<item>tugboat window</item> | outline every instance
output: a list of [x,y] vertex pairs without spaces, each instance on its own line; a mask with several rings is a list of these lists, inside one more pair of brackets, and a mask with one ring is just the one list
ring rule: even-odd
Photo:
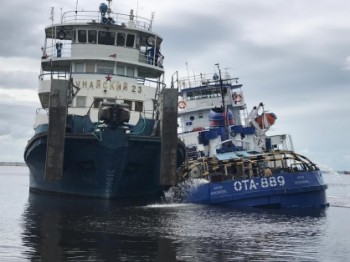
[[125,33],[118,33],[117,36],[117,46],[124,46],[125,44]]
[[86,97],[84,96],[77,96],[76,99],[76,107],[84,108],[86,105]]
[[107,102],[115,103],[116,101],[116,99],[106,99]]
[[95,73],[95,64],[91,62],[87,62],[86,65],[86,72],[89,73]]
[[192,121],[196,118],[193,116],[191,116],[190,119]]
[[123,102],[129,106],[129,110],[132,110],[132,101],[128,100],[123,100],[125,101]]
[[126,75],[130,77],[134,77],[134,68],[127,67],[127,70]]
[[75,63],[75,72],[78,73],[84,73],[84,63]]
[[140,112],[144,111],[143,110],[143,102],[139,101],[136,101],[135,104],[135,111]]
[[120,75],[124,75],[125,73],[124,74],[125,67],[123,66],[117,66],[117,74]]
[[88,43],[93,43],[93,44],[97,43],[97,31],[95,30],[89,30],[88,33]]
[[104,63],[97,63],[97,73],[104,74],[113,74],[114,72],[114,63],[106,62]]
[[99,108],[100,104],[103,100],[102,98],[95,98],[94,101],[94,108]]
[[188,92],[187,95],[187,100],[193,100],[194,99],[193,96],[193,92]]
[[134,47],[135,35],[131,34],[128,34],[127,37],[126,42],[126,46],[129,47]]
[[78,42],[81,43],[86,43],[87,39],[87,35],[86,30],[78,30]]
[[114,45],[115,34],[114,32],[100,31],[99,30],[98,36],[98,40],[99,44],[110,45]]

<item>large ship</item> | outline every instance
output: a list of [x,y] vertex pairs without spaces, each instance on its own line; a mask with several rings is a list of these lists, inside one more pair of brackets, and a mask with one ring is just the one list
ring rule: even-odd
[[52,24],[45,28],[45,39],[42,51],[38,93],[42,108],[37,110],[34,126],[35,133],[25,148],[24,159],[30,170],[30,190],[106,198],[124,198],[162,195],[163,189],[175,183],[174,176],[176,169],[185,159],[185,152],[176,135],[177,97],[177,90],[173,88],[165,88],[164,79],[163,57],[160,52],[163,38],[152,30],[153,19],[148,19],[136,16],[132,10],[127,14],[112,12],[110,0],[96,7],[96,11],[73,11],[63,13],[59,23],[55,23],[52,16]]
[[325,191],[327,187],[323,180],[321,172],[315,163],[294,151],[291,136],[286,134],[268,136],[267,132],[277,119],[275,114],[266,110],[263,103],[248,109],[242,87],[238,78],[231,77],[226,72],[223,77],[217,63],[217,72],[176,79],[179,86],[179,128],[178,133],[179,137],[186,145],[188,159],[177,172],[181,182],[175,190],[181,199],[192,203],[213,204],[224,204],[241,207],[303,207],[322,208],[328,206]]

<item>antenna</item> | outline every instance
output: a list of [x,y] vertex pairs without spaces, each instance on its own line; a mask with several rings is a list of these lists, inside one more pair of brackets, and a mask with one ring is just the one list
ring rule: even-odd
[[51,7],[50,15],[50,19],[52,23],[52,29],[51,27],[52,33],[52,38],[51,36],[52,41],[51,56],[53,56],[54,48],[53,50],[54,42],[54,32],[53,28],[54,20],[54,7]]
[[191,86],[191,84],[189,72],[187,60],[186,62],[187,76],[188,80],[189,84],[188,82],[189,86],[190,88]]
[[219,78],[220,88],[222,99],[222,105],[224,109],[225,107],[225,101],[224,97],[227,91],[226,89],[225,91],[226,86],[224,89],[223,84],[221,73],[220,66],[218,62],[217,64],[215,64],[217,67],[219,71]]
[[149,30],[152,30],[152,25],[154,20],[155,14],[155,12],[152,12],[151,15],[151,19],[150,23]]
[[54,7],[51,7],[50,16],[50,18],[49,18],[52,22],[53,25],[54,19]]
[[75,12],[77,15],[78,10],[77,12],[78,2],[78,0],[76,2],[76,8]]

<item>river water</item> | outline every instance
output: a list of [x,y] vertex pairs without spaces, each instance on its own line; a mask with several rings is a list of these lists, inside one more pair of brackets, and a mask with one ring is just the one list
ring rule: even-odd
[[321,212],[293,212],[249,209],[245,210],[223,208],[223,207],[172,203],[168,204],[152,203],[136,205],[104,200],[61,197],[28,193],[28,171],[26,167],[0,167],[0,205],[1,209],[0,224],[0,261],[163,261],[167,262],[176,261],[350,261],[350,176],[335,174],[325,174],[324,177],[328,185],[327,195],[330,207]]

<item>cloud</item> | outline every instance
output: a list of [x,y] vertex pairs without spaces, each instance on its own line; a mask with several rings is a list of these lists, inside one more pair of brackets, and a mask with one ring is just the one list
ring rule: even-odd
[[[249,109],[261,102],[266,103],[266,108],[277,114],[278,120],[270,133],[291,133],[297,151],[303,152],[316,162],[344,170],[350,169],[348,150],[350,143],[346,133],[350,126],[347,120],[350,109],[349,98],[350,68],[350,19],[348,13],[350,2],[339,0],[304,1],[300,0],[291,1],[283,0],[270,1],[252,0],[243,1],[233,0],[220,0],[216,1],[196,0],[181,2],[173,0],[162,1],[158,0],[131,1],[126,2],[112,1],[112,11],[128,13],[131,8],[139,15],[150,18],[153,11],[155,12],[153,29],[164,38],[162,52],[165,56],[166,82],[170,84],[171,75],[177,70],[182,77],[188,74],[211,73],[216,69],[214,64],[219,63],[222,71],[229,67],[230,75],[240,77]],[[37,78],[40,68],[41,47],[44,41],[44,28],[52,22],[49,20],[52,1],[4,1],[0,13],[0,25],[3,36],[0,41],[0,161],[7,158],[7,153],[22,158],[25,142],[31,136],[35,111],[39,104],[37,96]],[[76,1],[63,0],[55,4],[55,22],[59,21],[61,11],[75,10]],[[78,10],[98,10],[99,3],[93,0],[78,2]],[[2,150],[13,145],[10,153]]]

